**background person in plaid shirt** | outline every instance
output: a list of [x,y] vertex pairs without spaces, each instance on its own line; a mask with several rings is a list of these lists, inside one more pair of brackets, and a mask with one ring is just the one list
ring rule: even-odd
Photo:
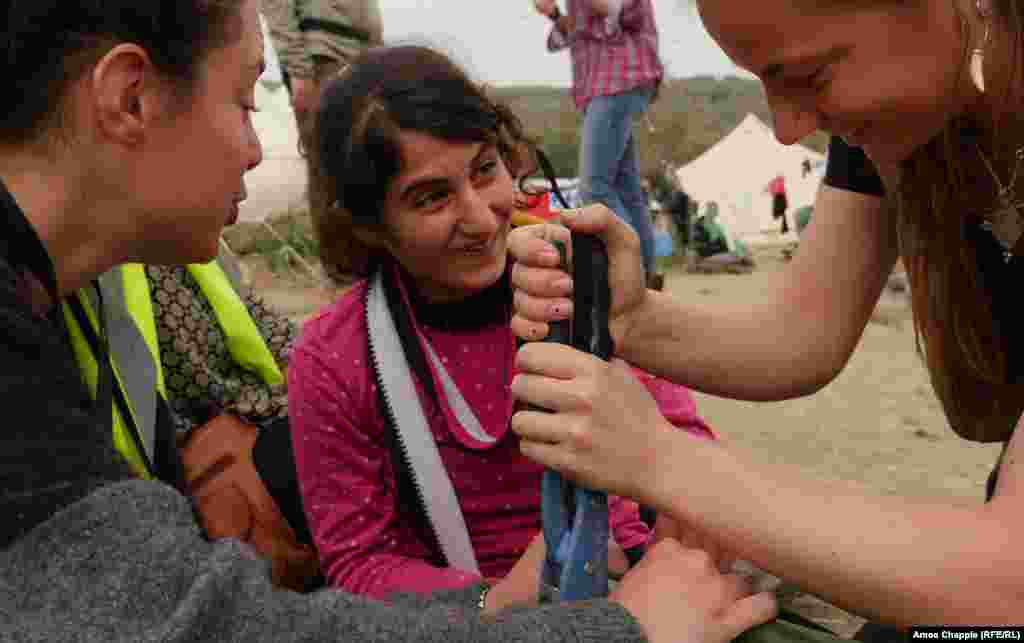
[[658,35],[651,0],[566,0],[566,14],[562,14],[554,0],[534,0],[535,9],[552,20],[553,25],[547,44],[549,52],[569,48],[572,61],[572,93],[577,109],[584,115],[581,138],[580,167],[583,200],[588,203],[601,202],[633,226],[639,235],[645,268],[649,279],[654,273],[654,232],[647,201],[642,193],[636,143],[633,134],[633,120],[644,113],[655,94],[663,76],[663,67],[658,54]]

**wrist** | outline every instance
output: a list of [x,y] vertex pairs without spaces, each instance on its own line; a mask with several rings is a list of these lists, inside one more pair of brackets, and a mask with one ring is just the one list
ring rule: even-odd
[[[677,483],[675,477],[680,473],[676,470],[681,462],[686,461],[690,456],[684,454],[679,456],[677,449],[680,445],[680,437],[695,441],[687,432],[681,431],[669,421],[659,414],[655,430],[650,435],[649,441],[650,451],[640,476],[639,485],[634,500],[641,504],[655,508],[659,512],[665,511],[674,500],[673,494]],[[688,445],[683,444],[683,449]]]
[[613,332],[613,337],[615,341],[615,355],[627,362],[640,366],[641,362],[636,359],[641,356],[632,348],[638,348],[642,351],[649,347],[650,337],[643,337],[644,333],[648,335],[651,328],[649,320],[658,319],[653,309],[657,306],[657,299],[660,293],[645,288],[641,296],[641,300],[626,312],[618,316],[614,323],[618,326],[618,332]]
[[673,519],[689,524],[699,524],[709,508],[702,506],[702,495],[693,493],[700,488],[717,488],[714,481],[720,479],[718,472],[732,469],[728,462],[721,459],[727,456],[720,443],[693,436],[674,427],[666,420],[664,430],[658,432],[653,442],[655,454],[648,468],[646,483],[649,497],[640,499]]
[[479,611],[486,614],[490,614],[497,611],[497,606],[495,605],[496,595],[493,591],[494,585],[487,583],[485,583],[479,595],[477,602],[477,607]]

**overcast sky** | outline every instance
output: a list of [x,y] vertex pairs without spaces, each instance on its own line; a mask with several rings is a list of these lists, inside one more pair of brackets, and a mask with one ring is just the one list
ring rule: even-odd
[[[551,54],[546,51],[545,42],[549,21],[534,11],[532,0],[380,0],[384,18],[385,38],[391,41],[425,42],[440,47],[452,55],[480,80],[497,84],[538,84],[569,85],[571,72],[567,53]],[[685,0],[653,0],[659,28],[661,53],[668,72],[672,77],[686,77],[701,74],[722,75],[739,73],[708,36],[690,3]]]
[[[449,53],[478,80],[495,84],[539,84],[567,86],[571,80],[568,53],[549,54],[544,46],[549,22],[534,11],[532,0],[379,0],[383,11],[385,39],[390,42],[429,44]],[[686,0],[653,0],[659,28],[661,54],[669,76],[680,77],[708,74],[718,76],[741,73],[720,51],[706,33],[695,11]]]

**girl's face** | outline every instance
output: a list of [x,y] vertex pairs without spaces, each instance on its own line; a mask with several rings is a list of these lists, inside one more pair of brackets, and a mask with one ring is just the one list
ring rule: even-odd
[[239,202],[245,198],[244,174],[262,161],[262,151],[250,118],[254,105],[255,84],[263,69],[263,42],[256,0],[245,0],[240,7],[241,37],[232,44],[210,52],[202,65],[190,105],[173,114],[147,134],[147,149],[130,178],[147,216],[146,247],[139,252],[149,262],[179,263],[205,261],[215,256],[221,229],[237,217]]
[[437,303],[463,299],[496,283],[503,273],[506,263],[506,241],[515,200],[513,180],[495,145],[484,143],[453,143],[417,131],[403,130],[398,137],[403,169],[388,187],[383,208],[383,232],[380,242],[413,278],[424,297]]
[[962,41],[957,14],[949,0],[927,0],[919,2],[865,2],[865,7],[840,11],[816,8],[811,1],[786,0],[698,0],[698,7],[707,30],[733,62],[760,77],[773,114],[776,138],[790,145],[819,128],[844,137],[849,143],[860,146],[875,163],[889,164],[901,161],[940,132],[952,114],[963,108],[950,103],[955,90],[970,90],[969,74],[963,73],[960,87],[955,87],[962,69]]

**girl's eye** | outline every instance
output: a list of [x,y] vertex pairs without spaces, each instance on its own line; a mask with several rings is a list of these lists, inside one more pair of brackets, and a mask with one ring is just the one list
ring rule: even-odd
[[477,176],[489,176],[493,174],[497,171],[498,167],[498,161],[493,159],[484,162],[478,167],[477,172]]
[[816,70],[813,74],[809,75],[806,79],[807,86],[817,91],[819,91],[827,84],[828,80],[825,76],[828,69],[828,65],[824,65]]
[[445,196],[444,192],[439,191],[437,192],[431,192],[417,198],[414,203],[414,207],[418,209],[423,209],[431,207],[441,201]]

